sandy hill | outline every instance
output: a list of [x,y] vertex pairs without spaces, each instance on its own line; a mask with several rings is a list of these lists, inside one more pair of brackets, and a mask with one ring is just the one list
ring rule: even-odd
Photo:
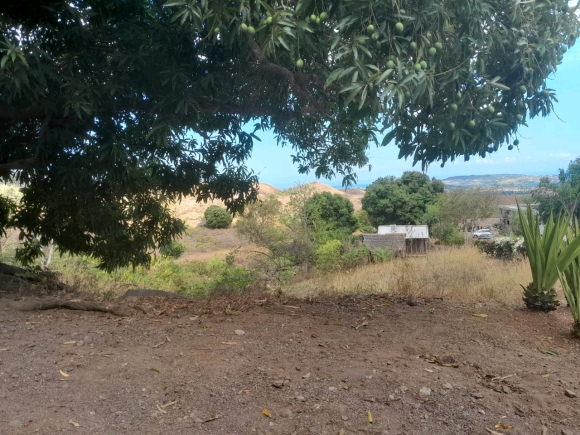
[[259,183],[258,191],[260,195],[264,195],[266,196],[274,194],[277,194],[281,192],[281,189],[278,188],[274,186],[264,183]]

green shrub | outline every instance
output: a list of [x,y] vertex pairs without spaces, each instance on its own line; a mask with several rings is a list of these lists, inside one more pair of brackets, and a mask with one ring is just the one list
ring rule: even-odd
[[316,249],[315,254],[315,266],[320,272],[327,273],[333,272],[339,270],[342,266],[342,243],[338,240],[330,240]]
[[343,268],[352,268],[364,265],[364,264],[368,263],[370,252],[369,247],[362,245],[364,246],[352,247],[344,252],[341,258]]
[[392,251],[387,248],[381,249],[383,248],[377,248],[372,250],[372,257],[374,262],[378,262],[379,263],[388,261],[392,260],[393,256]]
[[166,258],[172,258],[176,259],[180,257],[184,253],[186,249],[185,245],[181,243],[173,240],[170,244],[162,245],[159,249],[161,255]]
[[460,232],[458,228],[454,226],[446,227],[444,232],[443,232],[441,240],[444,245],[451,246],[459,246],[464,244],[465,240],[464,235]]
[[212,292],[221,294],[228,293],[243,293],[249,290],[252,285],[256,283],[258,276],[257,271],[247,270],[245,268],[237,266],[238,267],[228,267],[221,271],[220,275],[215,279],[212,285]]
[[355,218],[357,219],[358,227],[358,229],[364,233],[376,233],[376,228],[372,226],[367,212],[363,210],[358,210],[355,214]]
[[508,237],[498,237],[498,238],[486,240],[478,240],[474,242],[475,246],[482,252],[492,257],[507,260],[513,260],[520,259],[525,256],[525,246],[522,238]]
[[228,228],[232,222],[232,218],[229,212],[225,209],[221,207],[214,205],[210,205],[206,210],[204,214],[206,227],[215,229]]

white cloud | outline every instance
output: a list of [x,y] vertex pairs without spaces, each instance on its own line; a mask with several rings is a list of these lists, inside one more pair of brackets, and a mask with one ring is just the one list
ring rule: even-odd
[[561,153],[550,154],[549,157],[552,158],[561,159],[573,157],[571,153],[567,153],[559,152]]
[[517,158],[515,157],[505,157],[504,162],[507,163],[512,163],[517,161]]
[[485,159],[477,158],[475,162],[477,164],[479,164],[488,165],[496,163],[491,158],[489,159]]

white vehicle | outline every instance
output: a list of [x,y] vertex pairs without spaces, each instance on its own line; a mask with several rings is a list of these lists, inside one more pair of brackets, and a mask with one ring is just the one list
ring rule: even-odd
[[474,240],[483,239],[490,239],[494,237],[489,228],[483,228],[485,229],[480,229],[474,232],[472,236]]

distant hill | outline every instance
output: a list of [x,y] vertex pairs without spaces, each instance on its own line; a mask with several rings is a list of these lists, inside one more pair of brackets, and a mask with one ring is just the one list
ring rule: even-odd
[[[505,194],[522,194],[529,193],[533,188],[537,186],[541,178],[546,176],[536,176],[517,174],[490,174],[486,175],[477,175],[455,176],[447,178],[442,180],[447,189],[451,189],[461,187],[465,188],[482,187],[496,187]],[[558,178],[554,175],[549,175],[550,181],[557,182]]]

